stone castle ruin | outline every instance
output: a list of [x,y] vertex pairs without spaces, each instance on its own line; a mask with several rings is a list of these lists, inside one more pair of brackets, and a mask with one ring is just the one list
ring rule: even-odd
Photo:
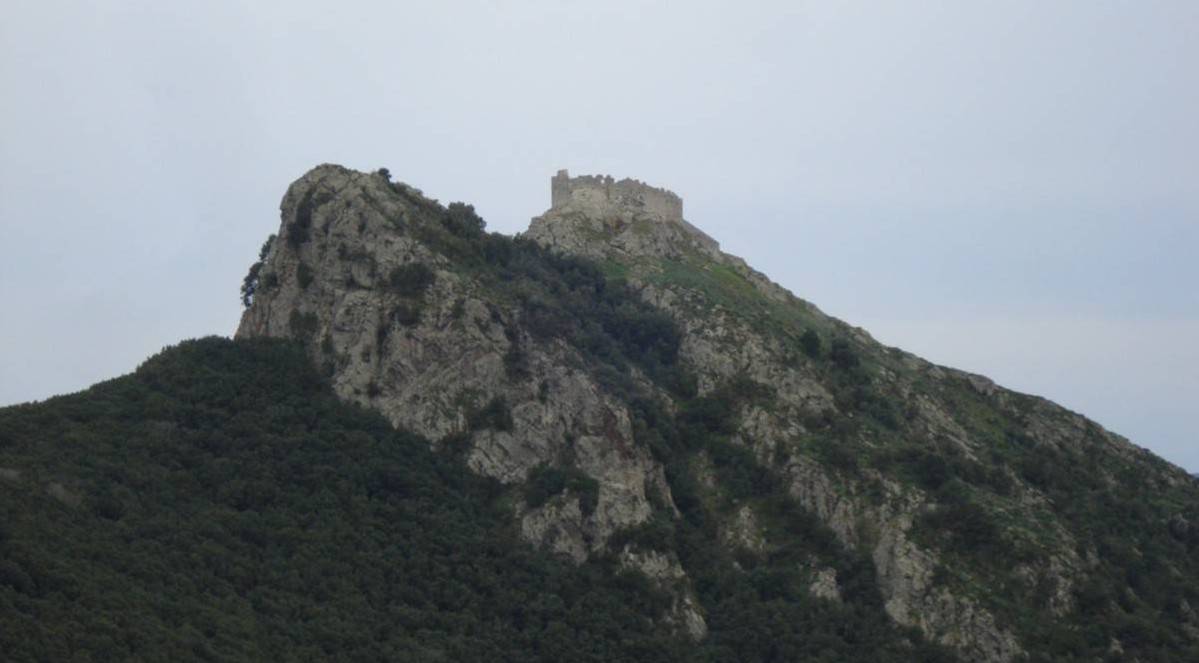
[[[566,169],[561,169],[551,179],[551,213],[581,212],[587,217],[604,220],[612,230],[619,232],[626,228],[628,222],[639,218],[666,223],[660,230],[667,233],[679,231],[712,255],[719,254],[719,243],[682,218],[682,198],[671,191],[628,178],[617,181],[606,175],[596,175],[571,177]],[[550,218],[548,214],[533,221]]]
[[583,209],[602,212],[618,209],[634,209],[665,221],[683,222],[681,198],[669,190],[653,187],[637,180],[627,178],[617,181],[610,176],[588,176],[570,177],[567,170],[561,169],[551,180],[551,208],[560,208],[570,205]]

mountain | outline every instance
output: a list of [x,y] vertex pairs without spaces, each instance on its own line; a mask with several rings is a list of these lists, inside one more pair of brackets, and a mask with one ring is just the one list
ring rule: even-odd
[[857,660],[988,661],[1199,660],[1199,524],[1199,486],[1190,475],[1075,413],[887,346],[782,289],[686,221],[678,195],[637,181],[559,173],[551,181],[551,207],[515,239],[490,232],[468,204],[443,205],[388,177],[325,164],[291,184],[282,202],[282,222],[242,285],[246,309],[234,341],[207,338],[166,350],[133,373],[76,395],[0,410],[0,488],[6,510],[0,535],[0,642],[16,661],[49,658],[396,658],[416,660]]

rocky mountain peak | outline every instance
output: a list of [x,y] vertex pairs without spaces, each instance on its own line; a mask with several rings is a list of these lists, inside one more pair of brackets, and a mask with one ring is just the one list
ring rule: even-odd
[[[671,598],[666,621],[694,638],[703,638],[709,623],[692,573],[708,573],[679,551],[683,535],[703,538],[707,552],[736,560],[735,574],[785,558],[790,581],[822,600],[854,600],[970,660],[1007,662],[1069,634],[1044,625],[1118,604],[1137,610],[1137,621],[1184,604],[1153,588],[1153,603],[1127,597],[1093,599],[1089,587],[1122,571],[1100,551],[1112,548],[1103,528],[1119,528],[1146,548],[1144,569],[1168,559],[1182,567],[1199,538],[1181,523],[1196,521],[1194,480],[1114,434],[1045,400],[1008,391],[983,378],[944,368],[879,343],[773,283],[684,220],[682,200],[674,193],[633,180],[559,173],[551,180],[551,205],[518,239],[488,233],[470,205],[441,205],[380,172],[367,174],[327,165],[308,172],[287,190],[279,233],[247,277],[246,310],[237,336],[282,336],[300,340],[342,398],[372,408],[513,491],[512,516],[529,542],[578,562],[604,557],[643,574]],[[1148,491],[1169,497],[1142,511],[1112,511]],[[788,534],[803,521],[814,539]],[[854,599],[854,577],[871,588]],[[1117,552],[1127,558],[1142,554],[1126,546]]]
[[[680,197],[638,181],[559,173],[551,182],[551,205],[522,238],[491,233],[469,204],[442,205],[388,176],[323,164],[297,180],[282,199],[280,224],[245,277],[239,339],[186,343],[85,394],[0,410],[0,486],[12,506],[0,523],[0,605],[0,632],[40,629],[48,652],[66,634],[89,632],[63,606],[84,620],[157,597],[144,641],[179,628],[158,618],[183,612],[170,586],[199,590],[211,616],[231,616],[232,634],[271,620],[308,642],[300,651],[361,658],[468,659],[514,631],[531,634],[515,646],[546,660],[785,661],[1199,661],[1199,481],[1149,453],[1058,405],[884,346],[768,280],[684,221]],[[146,559],[157,570],[168,539],[176,558],[204,573],[170,585],[138,569]],[[108,604],[78,590],[87,571],[58,572],[64,560],[73,569],[120,569],[96,586],[123,588]],[[95,624],[105,658],[138,656],[115,649],[106,617]],[[309,629],[293,629],[298,608],[336,615]],[[604,636],[588,641],[578,617],[593,615]],[[270,635],[245,653],[250,661],[278,648]],[[539,567],[552,585],[532,590],[525,571]],[[74,540],[45,535],[54,522],[79,531]],[[219,623],[197,611],[200,626],[226,640]],[[189,634],[173,658],[201,653]],[[381,632],[403,637],[379,649]],[[452,645],[436,633],[452,625]],[[182,521],[198,526],[177,537]]]

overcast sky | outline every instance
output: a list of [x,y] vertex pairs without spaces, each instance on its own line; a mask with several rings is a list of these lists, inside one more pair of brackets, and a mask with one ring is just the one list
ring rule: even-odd
[[1199,13],[1199,2],[643,2],[160,2],[7,0],[0,37],[0,405],[44,398],[131,371],[145,357],[184,338],[233,332],[241,309],[237,289],[264,238],[278,228],[278,203],[288,183],[319,162],[367,170],[382,166],[434,198],[472,202],[495,231],[518,232],[549,204],[549,178],[556,169],[635,177],[680,193],[688,219],[795,293],[880,339],[942,363],[989,375],[1007,387],[1048,397],[1192,470],[1199,470]]

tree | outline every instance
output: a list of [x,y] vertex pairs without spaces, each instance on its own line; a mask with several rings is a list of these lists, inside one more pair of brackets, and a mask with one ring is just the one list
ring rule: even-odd
[[241,296],[242,302],[245,307],[249,307],[253,300],[253,297],[258,287],[260,274],[265,260],[271,249],[276,238],[275,234],[271,234],[261,247],[258,260],[251,265],[241,287]]
[[809,329],[804,332],[800,339],[801,348],[805,354],[811,358],[815,359],[820,357],[822,348],[822,344],[819,336],[813,330]]
[[849,370],[857,367],[860,362],[848,341],[844,339],[837,339],[832,342],[830,353],[830,357],[835,365],[844,370]]

